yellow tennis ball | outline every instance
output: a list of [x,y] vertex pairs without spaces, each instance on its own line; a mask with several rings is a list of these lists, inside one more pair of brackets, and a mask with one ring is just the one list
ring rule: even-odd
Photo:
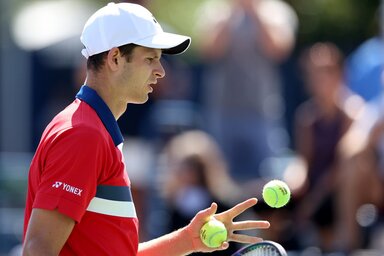
[[200,231],[200,236],[201,240],[207,247],[214,248],[220,247],[223,242],[227,240],[227,231],[224,224],[221,222],[215,219],[211,219],[203,225]]
[[290,190],[287,184],[284,182],[280,180],[272,180],[270,181],[264,185],[262,195],[265,202],[265,203],[271,207],[275,208],[279,208],[284,206],[289,202],[291,194]]

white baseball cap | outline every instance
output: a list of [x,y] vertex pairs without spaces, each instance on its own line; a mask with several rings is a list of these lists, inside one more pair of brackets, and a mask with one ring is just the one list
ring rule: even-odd
[[85,25],[80,39],[85,48],[82,51],[83,56],[88,59],[89,56],[108,51],[114,47],[117,47],[131,43],[150,48],[162,49],[164,54],[179,54],[187,50],[191,42],[191,38],[187,36],[164,32],[160,25],[151,13],[141,5],[129,3],[109,3],[107,6],[103,7],[94,13],[88,20]]

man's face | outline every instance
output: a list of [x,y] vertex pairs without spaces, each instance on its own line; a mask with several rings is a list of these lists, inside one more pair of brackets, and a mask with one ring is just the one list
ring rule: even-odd
[[153,91],[153,85],[157,83],[157,79],[164,78],[165,72],[160,61],[161,55],[161,49],[155,49],[138,46],[133,51],[129,62],[125,61],[120,74],[118,86],[120,87],[119,91],[122,93],[122,97],[126,100],[126,103],[145,103],[148,99],[148,94]]

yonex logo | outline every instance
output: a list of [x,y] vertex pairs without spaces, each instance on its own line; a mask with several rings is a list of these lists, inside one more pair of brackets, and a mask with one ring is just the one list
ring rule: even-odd
[[52,186],[52,187],[57,189],[61,187],[62,185],[62,190],[63,190],[70,193],[74,194],[80,197],[83,190],[78,188],[62,182],[56,181]]
[[57,188],[59,188],[62,184],[62,182],[60,182],[56,181],[52,186],[52,187]]

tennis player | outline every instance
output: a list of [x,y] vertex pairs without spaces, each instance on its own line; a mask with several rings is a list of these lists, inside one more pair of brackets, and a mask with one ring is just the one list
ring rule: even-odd
[[218,219],[224,222],[229,232],[228,241],[247,243],[258,242],[260,238],[246,235],[234,234],[236,230],[268,228],[270,223],[264,221],[253,221],[233,222],[234,217],[256,204],[257,199],[249,199],[222,213],[216,213],[217,205],[213,202],[211,207],[197,213],[187,226],[164,236],[139,244],[138,221],[130,189],[131,184],[126,171],[122,153],[123,137],[116,121],[125,112],[128,103],[145,103],[158,79],[164,77],[165,72],[160,61],[162,54],[180,54],[188,48],[191,41],[189,37],[165,32],[150,12],[142,6],[128,3],[110,3],[93,14],[85,24],[81,37],[84,48],[81,52],[87,60],[87,78],[73,102],[57,115],[45,129],[30,167],[25,215],[23,255],[168,255],[185,255],[196,251],[207,252],[226,249],[229,242],[224,242],[221,247],[214,249],[206,247],[199,239],[199,231],[204,222],[214,215]]

